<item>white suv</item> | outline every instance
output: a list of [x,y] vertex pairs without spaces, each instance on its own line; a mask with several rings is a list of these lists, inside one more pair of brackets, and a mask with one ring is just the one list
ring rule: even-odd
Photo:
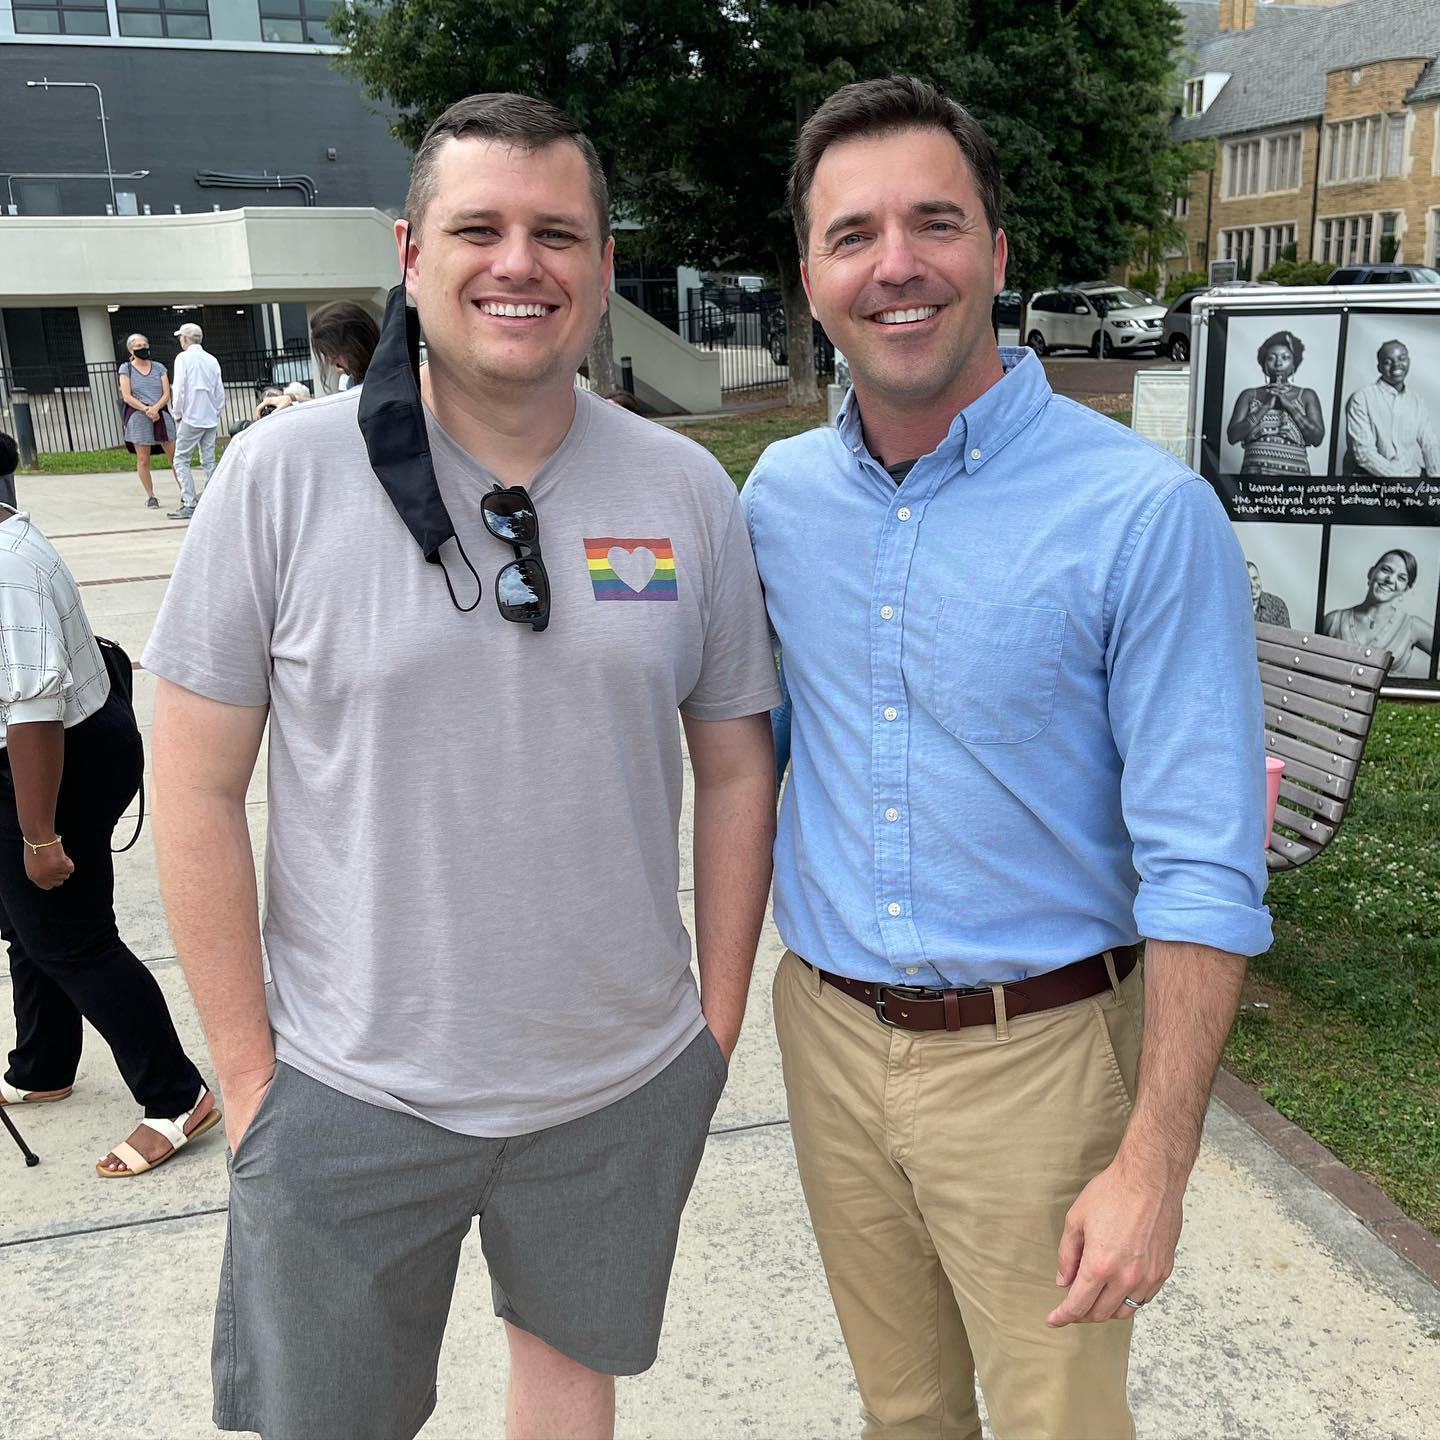
[[1104,282],[1096,282],[1037,292],[1031,300],[1027,317],[1026,344],[1041,356],[1058,349],[1080,349],[1101,357],[1148,350],[1159,354],[1162,347],[1165,309],[1134,289]]

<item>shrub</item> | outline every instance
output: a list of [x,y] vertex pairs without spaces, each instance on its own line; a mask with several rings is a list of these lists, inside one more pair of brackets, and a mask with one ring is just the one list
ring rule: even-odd
[[1187,290],[1203,287],[1208,284],[1208,273],[1199,271],[1188,271],[1169,278],[1166,284],[1163,298],[1166,304],[1173,302],[1180,294]]
[[1321,261],[1300,262],[1280,260],[1259,276],[1262,281],[1273,281],[1283,286],[1319,285],[1325,282],[1334,268],[1330,263]]

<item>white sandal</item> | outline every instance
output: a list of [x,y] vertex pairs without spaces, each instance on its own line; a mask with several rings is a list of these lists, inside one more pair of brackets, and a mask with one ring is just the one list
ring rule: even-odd
[[38,1104],[53,1103],[68,1098],[73,1091],[73,1087],[66,1087],[61,1091],[49,1094],[41,1094],[35,1091],[21,1089],[0,1079],[0,1105]]
[[148,1160],[126,1140],[111,1148],[110,1153],[125,1164],[123,1169],[108,1168],[101,1162],[96,1162],[96,1172],[103,1178],[125,1178],[145,1173],[168,1161],[184,1146],[207,1132],[222,1120],[224,1114],[216,1104],[195,1129],[187,1134],[184,1128],[209,1093],[208,1087],[203,1087],[192,1109],[174,1118],[143,1118],[140,1124],[159,1133],[172,1147],[157,1159]]

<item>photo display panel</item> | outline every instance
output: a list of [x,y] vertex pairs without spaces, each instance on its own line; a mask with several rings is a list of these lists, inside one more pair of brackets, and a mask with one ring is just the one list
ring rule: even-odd
[[1395,658],[1386,690],[1440,695],[1435,636],[1440,624],[1440,289],[1408,286],[1402,299],[1388,286],[1386,295],[1360,298],[1340,289],[1247,293],[1241,304],[1228,297],[1196,298],[1193,463],[1222,499],[1245,553],[1256,619],[1391,651]]

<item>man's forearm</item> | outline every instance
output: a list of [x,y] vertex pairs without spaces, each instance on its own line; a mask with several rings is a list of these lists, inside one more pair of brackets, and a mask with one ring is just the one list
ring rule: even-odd
[[1116,1163],[1132,1163],[1167,1183],[1184,1185],[1198,1153],[1204,1117],[1216,1071],[1234,1018],[1247,963],[1245,957],[1194,944],[1149,939],[1146,945],[1144,1036],[1135,1106]]
[[774,773],[768,765],[763,773],[696,787],[694,855],[697,952],[702,1004],[706,1019],[728,1054],[738,1037],[748,997],[748,989],[770,884],[774,830]]
[[[243,798],[181,788],[162,790],[157,780],[155,831],[161,888],[176,949],[202,1021],[222,1086],[273,1069],[275,1056],[264,991],[256,878]],[[204,857],[204,885],[195,886],[196,857]]]

